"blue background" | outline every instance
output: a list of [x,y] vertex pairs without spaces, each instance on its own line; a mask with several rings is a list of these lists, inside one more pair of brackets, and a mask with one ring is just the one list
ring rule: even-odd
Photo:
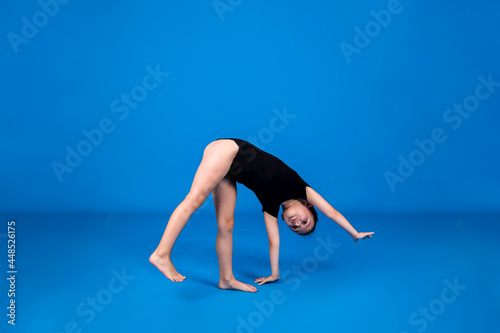
[[[500,92],[498,87],[455,131],[442,119],[445,111],[474,93],[480,75],[500,82],[500,55],[497,14],[500,6],[497,1],[451,2],[401,1],[388,24],[373,33],[367,46],[346,58],[340,46],[344,42],[354,46],[355,26],[363,30],[375,18],[369,13],[388,9],[388,1],[315,2],[293,1],[236,1],[219,15],[211,1],[177,1],[125,2],[70,1],[59,8],[26,44],[12,45],[7,34],[22,35],[23,16],[31,22],[41,7],[36,1],[8,2],[1,14],[1,104],[1,190],[0,210],[6,213],[97,212],[170,212],[187,193],[205,145],[219,137],[258,138],[254,141],[295,168],[308,183],[344,212],[459,212],[498,211],[500,206],[499,141],[498,137]],[[397,182],[392,191],[383,173],[389,171],[397,175],[400,155],[407,159],[417,147],[413,141],[428,139],[435,128],[442,128],[448,137],[403,183]],[[81,131],[98,128],[101,120],[108,118],[114,126],[71,173],[65,172],[60,182],[51,163],[65,164],[68,145],[74,150],[85,137]],[[142,83],[149,67],[157,67],[170,74],[122,119],[123,112],[113,112],[111,103]],[[270,135],[269,127],[276,111],[285,109],[296,118]],[[243,188],[236,208],[245,211],[259,209],[258,201]]]
[[[212,1],[72,1],[56,6],[54,1],[6,1],[0,14],[0,136],[0,219],[1,275],[1,331],[60,333],[70,326],[67,332],[279,332],[484,332],[497,330],[500,294],[500,260],[499,229],[500,188],[499,125],[500,86],[495,88],[460,125],[445,120],[449,109],[474,95],[482,77],[500,82],[499,1],[361,1],[335,2],[219,0],[219,11]],[[287,231],[281,232],[280,281],[258,287],[258,294],[220,291],[217,287],[219,274],[214,246],[216,225],[211,199],[194,214],[175,246],[173,259],[177,269],[188,278],[181,284],[171,283],[147,261],[164,231],[168,216],[187,193],[206,144],[220,137],[236,137],[249,140],[281,158],[349,219],[359,231],[376,231],[374,238],[355,245],[343,230],[321,215],[315,234],[304,238]],[[239,185],[234,236],[234,275],[246,284],[270,273],[267,239],[259,203],[250,191]],[[16,220],[17,326],[7,325],[7,236],[7,222]],[[464,288],[454,301],[438,308],[447,284],[456,280]],[[255,304],[267,304],[277,290],[287,299],[265,317]],[[424,156],[415,142],[427,142],[439,130],[446,139]],[[58,177],[53,164],[67,164],[68,149],[86,153]],[[324,259],[315,255],[321,240],[331,239],[338,247]],[[119,292],[110,295],[110,285],[117,287],[116,272],[125,272],[130,278]],[[434,304],[434,321],[411,316]],[[103,308],[92,312],[87,300],[98,298]],[[316,263],[305,275],[285,273]],[[157,83],[147,75],[156,69],[164,74]],[[419,165],[407,171],[401,163],[412,159]],[[385,179],[388,172],[403,178],[392,184]],[[134,94],[140,100],[127,105],[121,99]],[[347,55],[342,50],[348,44],[357,51]],[[93,144],[87,143],[86,132],[94,133]],[[35,19],[41,27],[29,27]]]

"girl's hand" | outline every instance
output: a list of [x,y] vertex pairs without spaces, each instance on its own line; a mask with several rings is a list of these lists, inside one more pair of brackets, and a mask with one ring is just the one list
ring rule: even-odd
[[271,275],[272,276],[259,278],[254,281],[256,283],[258,283],[258,285],[261,285],[265,283],[269,283],[274,282],[278,280],[279,280],[279,276],[275,276]]
[[374,234],[374,232],[358,232],[357,235],[356,235],[352,237],[356,244],[360,239],[367,239],[372,237],[372,234]]

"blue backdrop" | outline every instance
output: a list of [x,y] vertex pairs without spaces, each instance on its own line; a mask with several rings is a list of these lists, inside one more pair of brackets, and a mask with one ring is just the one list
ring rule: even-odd
[[[2,213],[103,212],[170,212],[187,193],[205,145],[220,137],[244,138],[275,154],[299,172],[304,179],[342,211],[397,213],[498,211],[500,206],[499,145],[500,66],[499,1],[358,1],[341,2],[270,1],[151,1],[147,2],[36,0],[6,3],[1,14],[1,120],[0,209]],[[242,186],[237,208],[243,211],[259,209],[258,201]]]

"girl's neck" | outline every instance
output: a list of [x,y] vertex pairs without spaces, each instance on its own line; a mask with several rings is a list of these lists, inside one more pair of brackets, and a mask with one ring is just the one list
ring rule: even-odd
[[281,204],[283,210],[285,210],[295,203],[298,200],[292,199],[286,201]]

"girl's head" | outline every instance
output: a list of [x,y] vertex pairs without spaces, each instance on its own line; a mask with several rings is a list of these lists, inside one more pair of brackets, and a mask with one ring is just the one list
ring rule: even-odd
[[283,212],[282,217],[286,224],[289,226],[291,230],[300,235],[306,235],[312,233],[315,229],[317,222],[317,213],[315,209],[312,204],[302,199],[297,199],[293,200],[286,201],[282,206]]

